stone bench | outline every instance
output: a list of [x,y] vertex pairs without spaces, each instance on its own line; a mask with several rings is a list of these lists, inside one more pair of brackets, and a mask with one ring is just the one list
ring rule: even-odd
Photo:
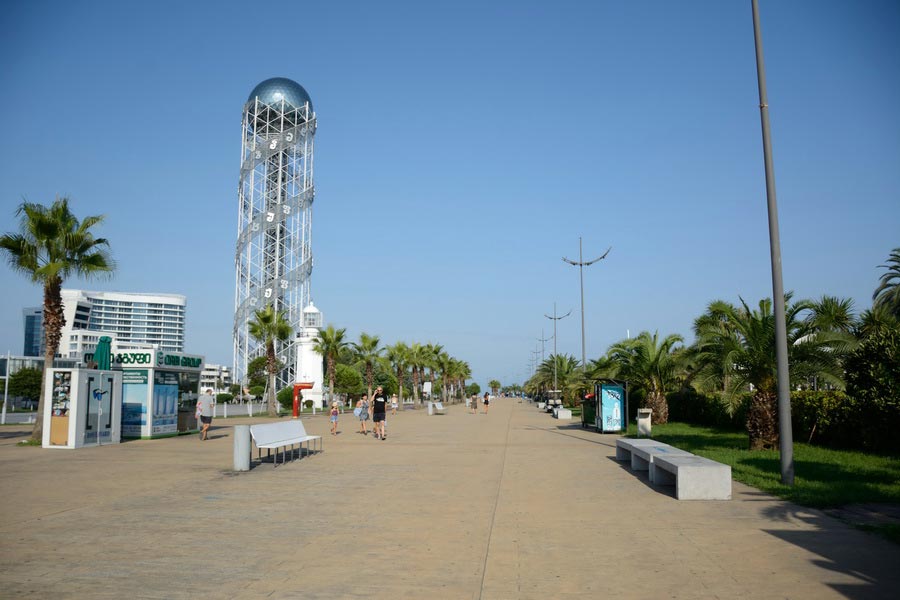
[[674,485],[676,489],[675,495],[678,500],[731,500],[731,467],[703,457],[688,455],[668,455],[656,454],[649,468],[651,481],[658,485]]
[[[631,463],[633,469],[640,470],[639,466],[634,466],[633,459],[633,449],[642,446],[658,446],[663,445],[659,441],[648,438],[618,438],[616,441],[616,460]],[[646,467],[642,470],[647,470]]]
[[554,416],[558,419],[572,419],[572,413],[570,409],[560,407],[554,410]]

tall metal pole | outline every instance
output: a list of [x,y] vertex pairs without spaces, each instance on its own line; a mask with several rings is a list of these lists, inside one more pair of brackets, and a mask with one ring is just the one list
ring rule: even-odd
[[2,409],[2,420],[0,420],[0,424],[6,424],[7,409],[8,397],[8,386],[10,374],[10,353],[8,350],[6,360],[6,366],[4,382],[4,397]]
[[757,0],[751,0],[753,19],[762,132],[766,183],[772,278],[777,368],[777,384],[780,452],[781,482],[792,487],[794,480],[794,469],[791,421],[790,393],[785,310],[778,217],[771,145],[763,51]]
[[565,315],[557,317],[556,304],[554,301],[554,308],[553,317],[545,315],[546,318],[553,320],[554,324],[554,353],[553,357],[554,363],[554,391],[558,391],[557,367],[558,363],[557,348],[557,321],[563,319],[571,314],[571,310]]
[[543,329],[542,327],[541,337],[537,339],[541,344],[541,348],[540,352],[541,356],[541,362],[543,362],[545,357],[544,356],[544,342],[549,341],[550,338],[543,338]]
[[582,252],[582,237],[579,237],[579,260],[575,262],[563,256],[563,260],[569,264],[579,267],[581,302],[581,326],[582,348],[582,370],[586,369],[585,333],[584,302],[583,277],[583,267],[591,265],[605,258],[611,249],[611,247],[601,256],[590,261],[584,262]]

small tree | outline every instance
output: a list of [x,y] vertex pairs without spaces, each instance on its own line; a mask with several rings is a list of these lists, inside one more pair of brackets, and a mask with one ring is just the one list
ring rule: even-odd
[[267,356],[259,356],[248,362],[247,371],[247,384],[248,388],[260,386],[265,387],[267,378],[266,369]]
[[491,390],[492,395],[496,395],[501,386],[501,382],[498,380],[494,379],[488,382],[488,384]]
[[466,393],[470,396],[475,395],[479,395],[481,391],[480,385],[474,382],[466,386]]
[[363,377],[358,370],[349,365],[339,363],[335,365],[334,384],[334,392],[339,394],[358,395],[362,393],[365,389]]
[[10,396],[19,397],[37,401],[40,398],[43,374],[42,368],[23,368],[10,376],[8,390]]

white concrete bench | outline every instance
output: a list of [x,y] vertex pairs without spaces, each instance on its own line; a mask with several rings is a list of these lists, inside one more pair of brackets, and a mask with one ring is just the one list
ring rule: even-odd
[[439,402],[432,402],[432,405],[434,414],[445,414],[445,409],[443,406],[442,402],[438,401]]
[[572,417],[572,413],[570,409],[560,407],[554,410],[554,415],[557,419],[570,420]]
[[277,422],[251,425],[250,430],[251,436],[258,450],[258,456],[261,460],[261,449],[266,448],[268,457],[272,448],[276,449],[274,466],[277,466],[277,459],[278,449],[282,448],[282,463],[285,463],[285,449],[290,446],[293,456],[293,445],[299,445],[300,450],[304,449],[302,444],[307,443],[307,454],[310,450],[310,442],[319,441],[319,453],[322,449],[322,440],[321,436],[308,435],[300,418]]
[[[649,471],[655,457],[659,455],[674,456],[694,456],[691,453],[658,441],[646,438],[631,439],[627,438],[621,438],[616,440],[617,460],[630,462],[631,469],[635,471]],[[649,475],[650,482],[654,482],[652,470]]]
[[616,441],[616,460],[630,463],[632,459],[632,448],[643,445],[659,445],[659,442],[650,438],[618,438]]
[[656,455],[650,466],[650,478],[656,485],[675,485],[676,490],[675,495],[678,500],[730,500],[732,490],[731,467],[703,457],[695,456]]

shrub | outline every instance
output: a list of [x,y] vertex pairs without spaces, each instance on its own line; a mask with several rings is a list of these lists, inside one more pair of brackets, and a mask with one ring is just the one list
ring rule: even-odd
[[232,401],[234,397],[231,393],[220,393],[216,395],[216,403],[228,403]]
[[793,391],[791,395],[792,430],[797,441],[838,448],[859,448],[859,428],[861,423],[858,405],[844,392],[836,390],[827,391]]
[[281,406],[289,411],[293,411],[293,386],[288,386],[280,390],[276,395],[276,400]]
[[861,423],[859,430],[863,447],[868,450],[893,452],[897,454],[897,443],[895,437],[900,429],[900,329],[889,327],[881,327],[864,339],[860,346],[849,354],[845,363],[847,387],[847,395],[851,397],[856,405]]
[[708,426],[741,429],[745,427],[749,402],[749,395],[741,396],[727,403],[717,394],[708,395],[692,390],[683,390],[668,394],[670,420]]

